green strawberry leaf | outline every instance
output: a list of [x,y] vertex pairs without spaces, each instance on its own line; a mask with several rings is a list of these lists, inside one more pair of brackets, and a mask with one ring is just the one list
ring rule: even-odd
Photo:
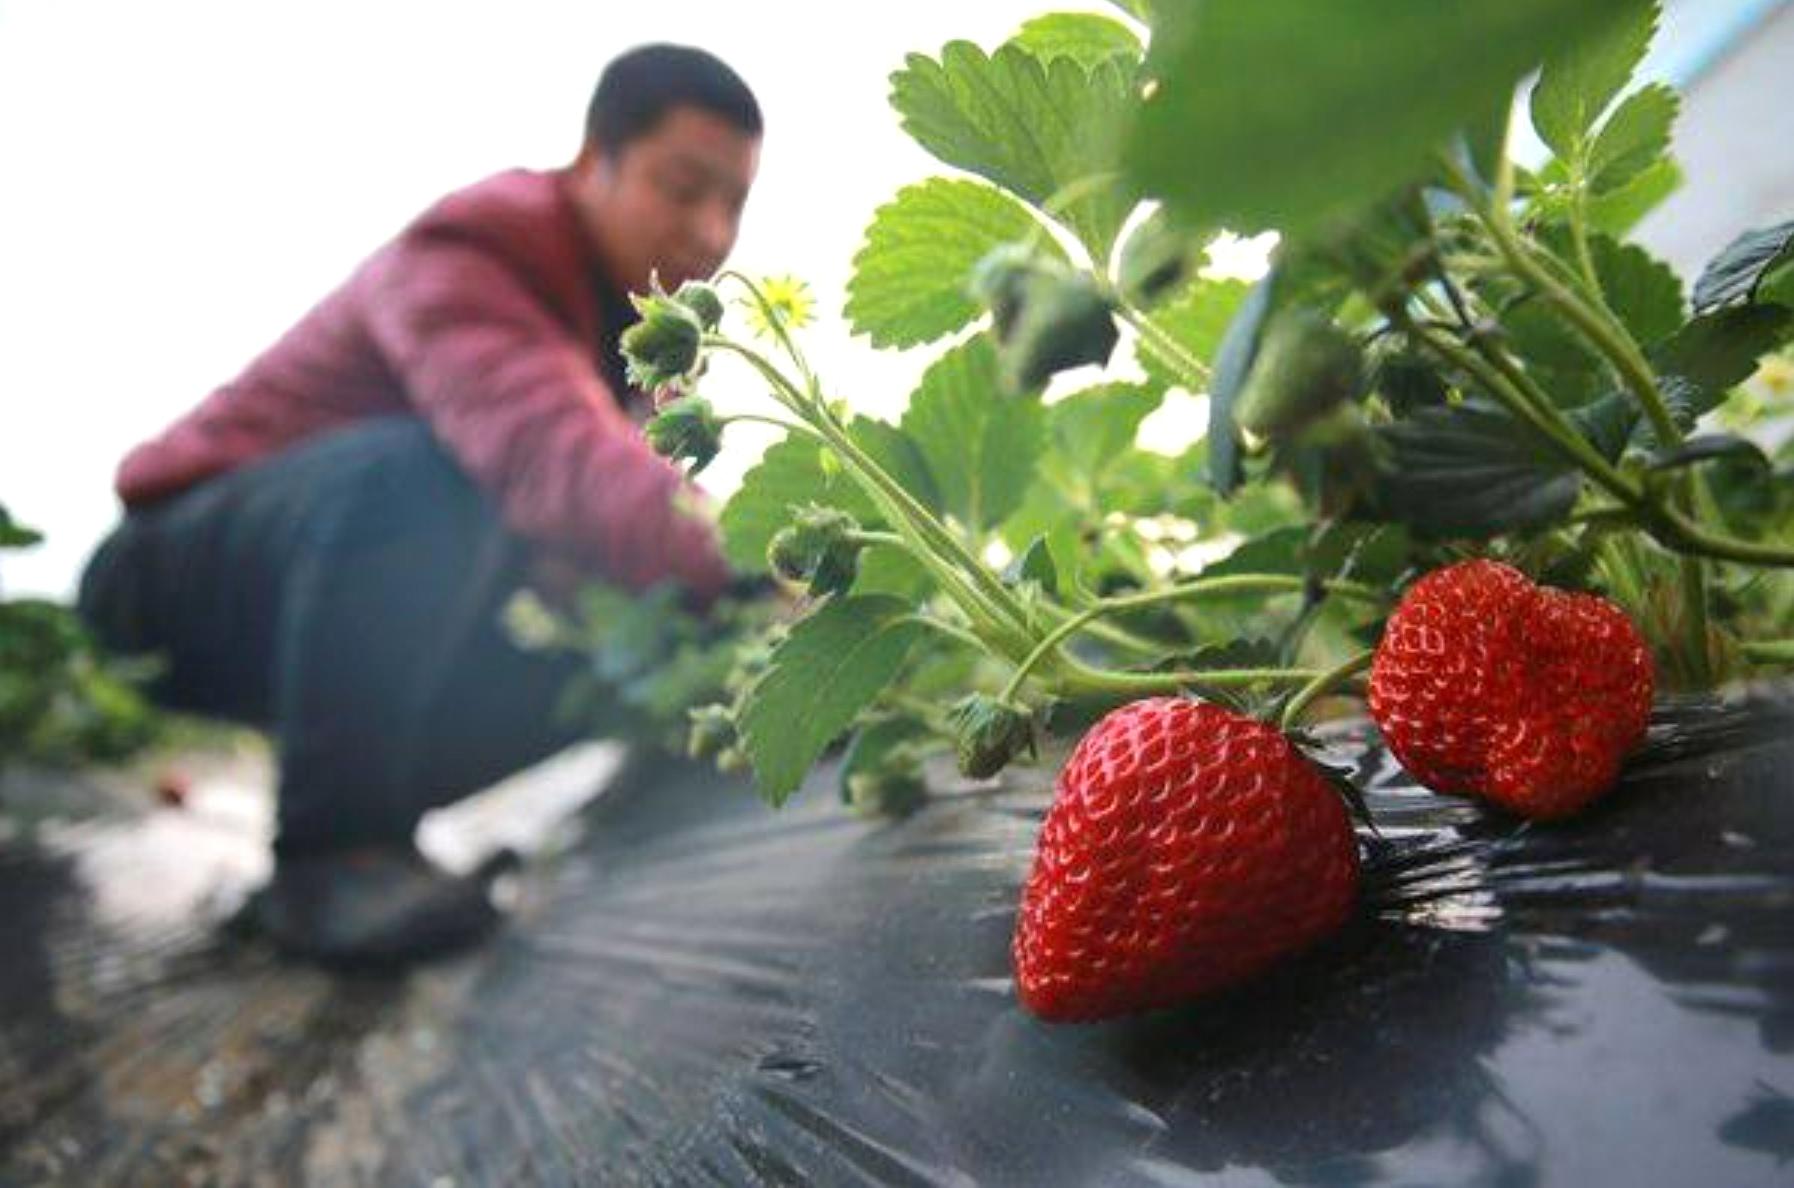
[[1650,353],[1674,412],[1685,426],[1718,405],[1731,388],[1747,379],[1755,370],[1759,359],[1785,341],[1794,325],[1794,311],[1775,305],[1728,306],[1694,318]]
[[1126,24],[1094,13],[1051,13],[1028,20],[1009,43],[1046,62],[1066,57],[1087,69],[1096,67],[1111,59],[1119,59],[1130,65],[1137,64],[1144,51],[1138,36]]
[[1504,102],[1517,81],[1550,54],[1566,54],[1638,14],[1639,0],[1461,0],[1452,4],[1390,4],[1383,0],[1259,0],[1253,3],[1167,5],[1159,14],[1147,67],[1160,84],[1131,131],[1125,153],[1126,168],[1147,194],[1165,199],[1190,226],[1223,225],[1246,233],[1271,228],[1297,234],[1376,201],[1426,170],[1429,156],[1456,131]]
[[1579,472],[1545,452],[1530,432],[1499,408],[1475,401],[1456,406],[1422,411],[1407,420],[1380,429],[1391,456],[1374,492],[1372,510],[1378,517],[1406,524],[1417,536],[1481,538],[1549,525],[1570,512],[1580,490]]
[[1637,402],[1629,393],[1615,391],[1571,410],[1567,416],[1582,434],[1609,463],[1618,461],[1641,421],[1642,415]]
[[1609,307],[1639,342],[1648,345],[1670,337],[1681,327],[1685,315],[1681,281],[1671,269],[1634,244],[1622,244],[1604,235],[1592,235],[1589,244],[1596,271]]
[[1757,302],[1765,278],[1782,266],[1794,260],[1794,219],[1778,225],[1748,232],[1739,236],[1709,262],[1694,286],[1693,305],[1697,313],[1706,314],[1723,307]]
[[0,548],[22,548],[37,544],[42,541],[42,535],[36,531],[21,524],[14,520],[4,505],[0,505]]
[[914,53],[892,77],[891,101],[905,128],[920,145],[945,163],[987,178],[1043,210],[1057,203],[1055,215],[1068,225],[1098,261],[1106,258],[1117,232],[1136,201],[1132,190],[1114,179],[1119,134],[1133,104],[1132,69],[1110,58],[1090,70],[1063,56],[1047,63],[1017,46],[1004,46],[989,56],[970,42],[956,41],[945,46],[938,60]]
[[1654,83],[1644,87],[1626,98],[1604,125],[1589,148],[1588,187],[1592,195],[1605,195],[1620,190],[1665,157],[1670,147],[1671,130],[1679,110],[1680,98],[1669,86]]
[[927,629],[916,620],[908,603],[897,597],[873,595],[831,599],[795,625],[774,650],[767,669],[748,690],[740,714],[741,734],[761,795],[776,807],[785,802],[826,747],[897,674],[917,638]]
[[[1626,244],[1602,233],[1588,235],[1588,248],[1606,303],[1638,341],[1648,346],[1671,336],[1681,327],[1686,316],[1681,282],[1673,270],[1635,244]],[[1567,226],[1555,225],[1543,229],[1539,238],[1564,260],[1575,259],[1575,247]],[[1562,334],[1580,345],[1580,336],[1565,328]],[[1551,353],[1561,362],[1565,352],[1558,350]],[[1578,346],[1576,353],[1581,354],[1587,347]],[[1548,315],[1561,322],[1554,313]]]
[[1688,438],[1674,449],[1651,454],[1645,462],[1651,470],[1664,471],[1679,469],[1718,459],[1740,460],[1762,470],[1770,469],[1772,464],[1760,446],[1750,440],[1731,434],[1708,434]]
[[860,554],[858,572],[852,588],[857,595],[888,594],[899,597],[913,604],[923,599],[934,586],[934,578],[910,553],[901,548],[882,544],[868,547]]
[[1591,228],[1617,237],[1625,235],[1647,214],[1658,206],[1679,188],[1683,180],[1682,172],[1674,160],[1667,157],[1660,157],[1621,187],[1592,197],[1587,208]]
[[1319,577],[1337,577],[1375,587],[1392,587],[1413,568],[1415,548],[1410,533],[1400,525],[1369,526],[1360,524],[1340,524],[1336,532],[1323,533],[1322,539],[1310,546],[1309,572]]
[[878,465],[930,511],[939,512],[943,506],[941,493],[925,453],[916,441],[897,426],[875,418],[860,416],[849,422],[849,435]]
[[1205,566],[1200,574],[1203,578],[1239,574],[1300,575],[1306,571],[1306,552],[1311,530],[1307,525],[1294,525],[1275,529],[1248,539],[1226,556]]
[[1528,298],[1504,312],[1501,318],[1502,329],[1527,369],[1556,404],[1564,408],[1577,407],[1597,397],[1612,385],[1603,360],[1553,309],[1540,299]]
[[853,332],[868,334],[875,347],[907,347],[929,342],[961,329],[983,312],[967,288],[974,266],[996,246],[1028,240],[1040,251],[1063,261],[1063,251],[1026,207],[991,186],[970,180],[936,178],[906,187],[876,212],[855,260],[845,312]]
[[1108,465],[1135,443],[1141,423],[1162,404],[1162,393],[1137,385],[1114,382],[1075,393],[1047,407],[1046,413],[1053,451],[1067,462],[1078,477],[1093,486],[1099,484]]
[[1014,571],[1017,583],[1035,583],[1047,597],[1058,597],[1058,573],[1049,544],[1045,536],[1037,536],[1017,560]]
[[1045,414],[1038,400],[1004,397],[1000,392],[995,354],[987,338],[980,335],[946,352],[926,371],[902,419],[901,429],[916,445],[938,484],[943,508],[969,528],[980,533],[999,524],[1017,508],[1032,480],[1045,437]]
[[1659,18],[1657,3],[1639,3],[1623,18],[1580,42],[1571,42],[1548,53],[1530,98],[1531,120],[1541,139],[1560,156],[1573,157],[1595,123],[1626,84],[1651,42]]
[[[1253,286],[1238,279],[1198,279],[1169,303],[1153,311],[1147,319],[1181,348],[1184,353],[1213,370],[1219,348],[1233,318],[1240,310]],[[1203,386],[1196,377],[1187,377],[1177,362],[1152,340],[1142,336],[1136,339],[1136,356],[1143,370],[1154,381],[1166,387],[1182,387],[1201,392]]]
[[1448,388],[1436,365],[1431,359],[1399,341],[1385,340],[1372,348],[1371,357],[1370,385],[1398,418],[1423,408],[1440,406],[1448,402]]

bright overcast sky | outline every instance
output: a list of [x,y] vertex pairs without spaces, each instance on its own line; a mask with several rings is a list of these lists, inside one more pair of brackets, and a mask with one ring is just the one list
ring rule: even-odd
[[[44,547],[7,559],[0,583],[7,592],[70,593],[81,562],[117,515],[110,482],[117,458],[234,374],[397,228],[442,193],[507,166],[559,166],[575,152],[585,104],[601,64],[619,50],[648,39],[699,43],[728,59],[758,91],[769,124],[760,179],[734,260],[748,271],[797,273],[813,283],[826,316],[810,339],[812,359],[843,395],[875,411],[901,402],[921,360],[888,360],[847,335],[838,318],[849,262],[874,207],[938,167],[903,135],[887,103],[887,77],[909,51],[933,52],[955,37],[994,47],[1036,12],[1107,5],[1005,0],[916,0],[876,6],[834,2],[466,3],[323,0],[291,4],[121,0],[0,0],[0,407],[0,502],[51,537]],[[718,462],[716,487],[731,487],[749,450]]]

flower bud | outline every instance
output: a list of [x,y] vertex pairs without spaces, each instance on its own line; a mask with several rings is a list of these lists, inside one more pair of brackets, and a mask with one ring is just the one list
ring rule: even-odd
[[864,546],[855,537],[861,527],[851,514],[836,509],[812,505],[798,511],[792,524],[776,533],[769,544],[768,561],[774,572],[788,581],[807,583],[810,594],[819,595],[843,592],[850,588],[857,575],[859,553]]
[[727,749],[737,744],[738,736],[733,714],[728,706],[721,704],[710,704],[690,709],[688,713],[690,723],[687,742],[687,753],[692,759],[716,759]]
[[631,297],[642,319],[621,334],[620,345],[626,361],[628,382],[646,391],[683,383],[695,370],[699,359],[703,329],[698,318],[691,310],[667,297],[656,295],[647,297]]
[[665,404],[644,427],[644,435],[655,452],[670,460],[691,460],[690,473],[695,474],[705,468],[720,452],[722,425],[709,401],[701,396],[690,395],[677,398]]
[[724,315],[724,304],[714,287],[707,283],[699,281],[685,281],[671,298],[692,313],[704,331],[714,331],[719,325]]
[[848,800],[853,809],[862,816],[903,817],[916,810],[926,801],[928,795],[919,760],[908,746],[892,748],[876,768],[851,774],[845,782]]

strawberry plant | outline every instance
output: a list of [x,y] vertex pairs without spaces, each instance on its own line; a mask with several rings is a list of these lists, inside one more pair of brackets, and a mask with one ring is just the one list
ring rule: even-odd
[[[0,599],[0,766],[10,759],[27,758],[41,762],[70,763],[86,759],[118,760],[148,745],[159,729],[159,721],[135,687],[145,674],[136,667],[103,658],[68,607],[44,599]],[[23,548],[39,542],[39,534],[14,521],[0,505],[0,549]]]
[[[842,794],[868,809],[913,805],[933,752],[984,778],[1113,709],[1064,771],[1016,942],[1026,995],[1044,1004],[1091,973],[1064,963],[1113,959],[1131,971],[1110,991],[1075,990],[1048,1014],[1080,1016],[1160,1003],[1243,975],[1260,962],[1193,956],[1217,925],[1173,890],[1104,915],[1074,895],[1075,878],[1135,887],[1177,821],[1227,834],[1319,786],[1307,759],[1283,742],[1321,697],[1371,684],[1370,710],[1420,781],[1547,817],[1575,810],[1611,786],[1657,687],[1700,688],[1788,662],[1794,499],[1788,452],[1770,457],[1729,394],[1794,333],[1794,223],[1743,233],[1691,288],[1625,235],[1679,180],[1669,149],[1678,97],[1662,84],[1628,87],[1658,19],[1645,0],[1472,0],[1447,7],[1334,4],[1170,5],[1133,0],[1117,15],[1043,15],[991,52],[961,41],[905,61],[890,94],[904,129],[950,171],[906,187],[874,214],[849,287],[847,319],[877,347],[939,350],[896,423],[861,415],[808,366],[794,318],[748,276],[646,295],[624,345],[636,381],[664,391],[649,437],[664,454],[703,466],[730,424],[699,391],[708,356],[739,357],[770,390],[761,419],[785,430],[721,513],[730,561],[801,592],[800,614],[757,647],[725,700],[698,712],[700,746],[746,762],[766,799],[782,804],[829,745],[843,738]],[[1236,920],[1290,917],[1277,873],[1308,861],[1243,847],[1233,875],[1256,889]],[[1249,284],[1209,266],[1229,233],[1279,232],[1268,274]],[[1207,434],[1172,454],[1142,446],[1165,408],[1207,400]],[[1514,161],[1509,123],[1516,85],[1536,70],[1524,110],[1552,157],[1535,169]],[[1065,821],[1112,814],[1147,847],[1108,857]],[[1149,744],[1137,724],[1179,714],[1173,696],[1220,704]],[[1344,825],[1303,808],[1311,854],[1332,853]],[[1150,960],[1088,934],[1087,910],[1137,939]],[[1301,926],[1272,933],[1271,957],[1325,929]],[[754,313],[758,334],[737,332],[719,289]],[[1251,743],[1197,759],[1199,735]],[[1340,918],[1331,890],[1313,920]],[[1244,780],[1264,806],[1225,793]]]

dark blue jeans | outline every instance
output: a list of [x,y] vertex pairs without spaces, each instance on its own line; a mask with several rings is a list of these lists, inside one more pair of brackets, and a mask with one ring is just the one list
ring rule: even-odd
[[164,667],[151,695],[168,707],[260,726],[272,733],[279,755],[279,854],[295,854],[351,845],[407,843],[425,809],[458,799],[574,741],[578,733],[557,720],[553,708],[576,660],[521,651],[506,638],[498,614],[525,577],[526,546],[502,526],[493,502],[462,473],[418,420],[392,417],[329,434],[129,515],[90,561],[81,585],[80,610],[102,644],[115,652],[159,655]]

